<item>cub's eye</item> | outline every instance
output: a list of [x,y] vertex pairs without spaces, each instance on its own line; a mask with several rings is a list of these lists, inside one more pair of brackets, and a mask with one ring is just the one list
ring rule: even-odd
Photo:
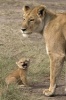
[[22,63],[24,62],[19,62]]
[[30,19],[31,22],[35,21],[33,20],[35,19]]

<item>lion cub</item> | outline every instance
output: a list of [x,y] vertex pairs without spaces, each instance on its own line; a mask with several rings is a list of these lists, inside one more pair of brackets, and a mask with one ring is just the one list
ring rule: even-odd
[[27,70],[29,66],[30,60],[28,59],[22,58],[24,59],[21,59],[17,62],[16,63],[18,67],[18,69],[17,69],[11,73],[10,72],[9,76],[6,77],[5,81],[7,85],[7,88],[10,83],[18,81],[18,80],[22,82],[20,83],[23,83],[24,86],[28,86],[27,77]]

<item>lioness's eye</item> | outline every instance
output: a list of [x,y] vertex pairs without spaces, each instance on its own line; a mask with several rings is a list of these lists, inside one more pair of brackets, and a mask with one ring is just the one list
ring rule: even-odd
[[30,19],[31,22],[35,21],[33,20],[35,19]]
[[25,20],[25,18],[22,19]]
[[25,20],[25,19],[26,18],[22,19]]

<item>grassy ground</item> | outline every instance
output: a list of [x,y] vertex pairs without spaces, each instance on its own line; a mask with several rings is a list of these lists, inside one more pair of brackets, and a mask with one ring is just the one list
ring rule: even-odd
[[[21,33],[20,31],[21,27],[22,15],[22,10],[21,10],[23,5],[27,3],[31,3],[37,4],[37,2],[30,0],[22,1],[24,0],[0,0],[0,89],[0,94],[2,93],[0,100],[51,100],[60,100],[60,97],[52,98],[43,97],[45,96],[42,94],[43,88],[47,88],[49,85],[49,60],[47,55],[46,54],[45,45],[43,37],[39,34],[37,34],[35,33],[28,38],[23,38]],[[17,68],[16,64],[14,63],[23,57],[28,57],[32,60],[31,61],[28,73],[28,81],[32,84],[32,88],[24,88],[18,89],[17,87],[19,86],[16,84],[11,84],[8,89],[9,90],[6,90],[5,77],[13,70]],[[51,3],[46,2],[45,1],[46,5],[50,5]],[[62,81],[61,79],[59,83],[62,83]],[[61,87],[61,94],[63,93]],[[52,7],[54,7],[53,5]],[[57,7],[57,4],[56,5]],[[62,98],[63,100],[63,97]]]

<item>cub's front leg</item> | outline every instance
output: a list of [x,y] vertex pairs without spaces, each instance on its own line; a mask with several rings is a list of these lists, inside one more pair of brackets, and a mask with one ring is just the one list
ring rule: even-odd
[[24,86],[28,86],[27,76],[25,74],[24,76],[20,76],[20,78]]

